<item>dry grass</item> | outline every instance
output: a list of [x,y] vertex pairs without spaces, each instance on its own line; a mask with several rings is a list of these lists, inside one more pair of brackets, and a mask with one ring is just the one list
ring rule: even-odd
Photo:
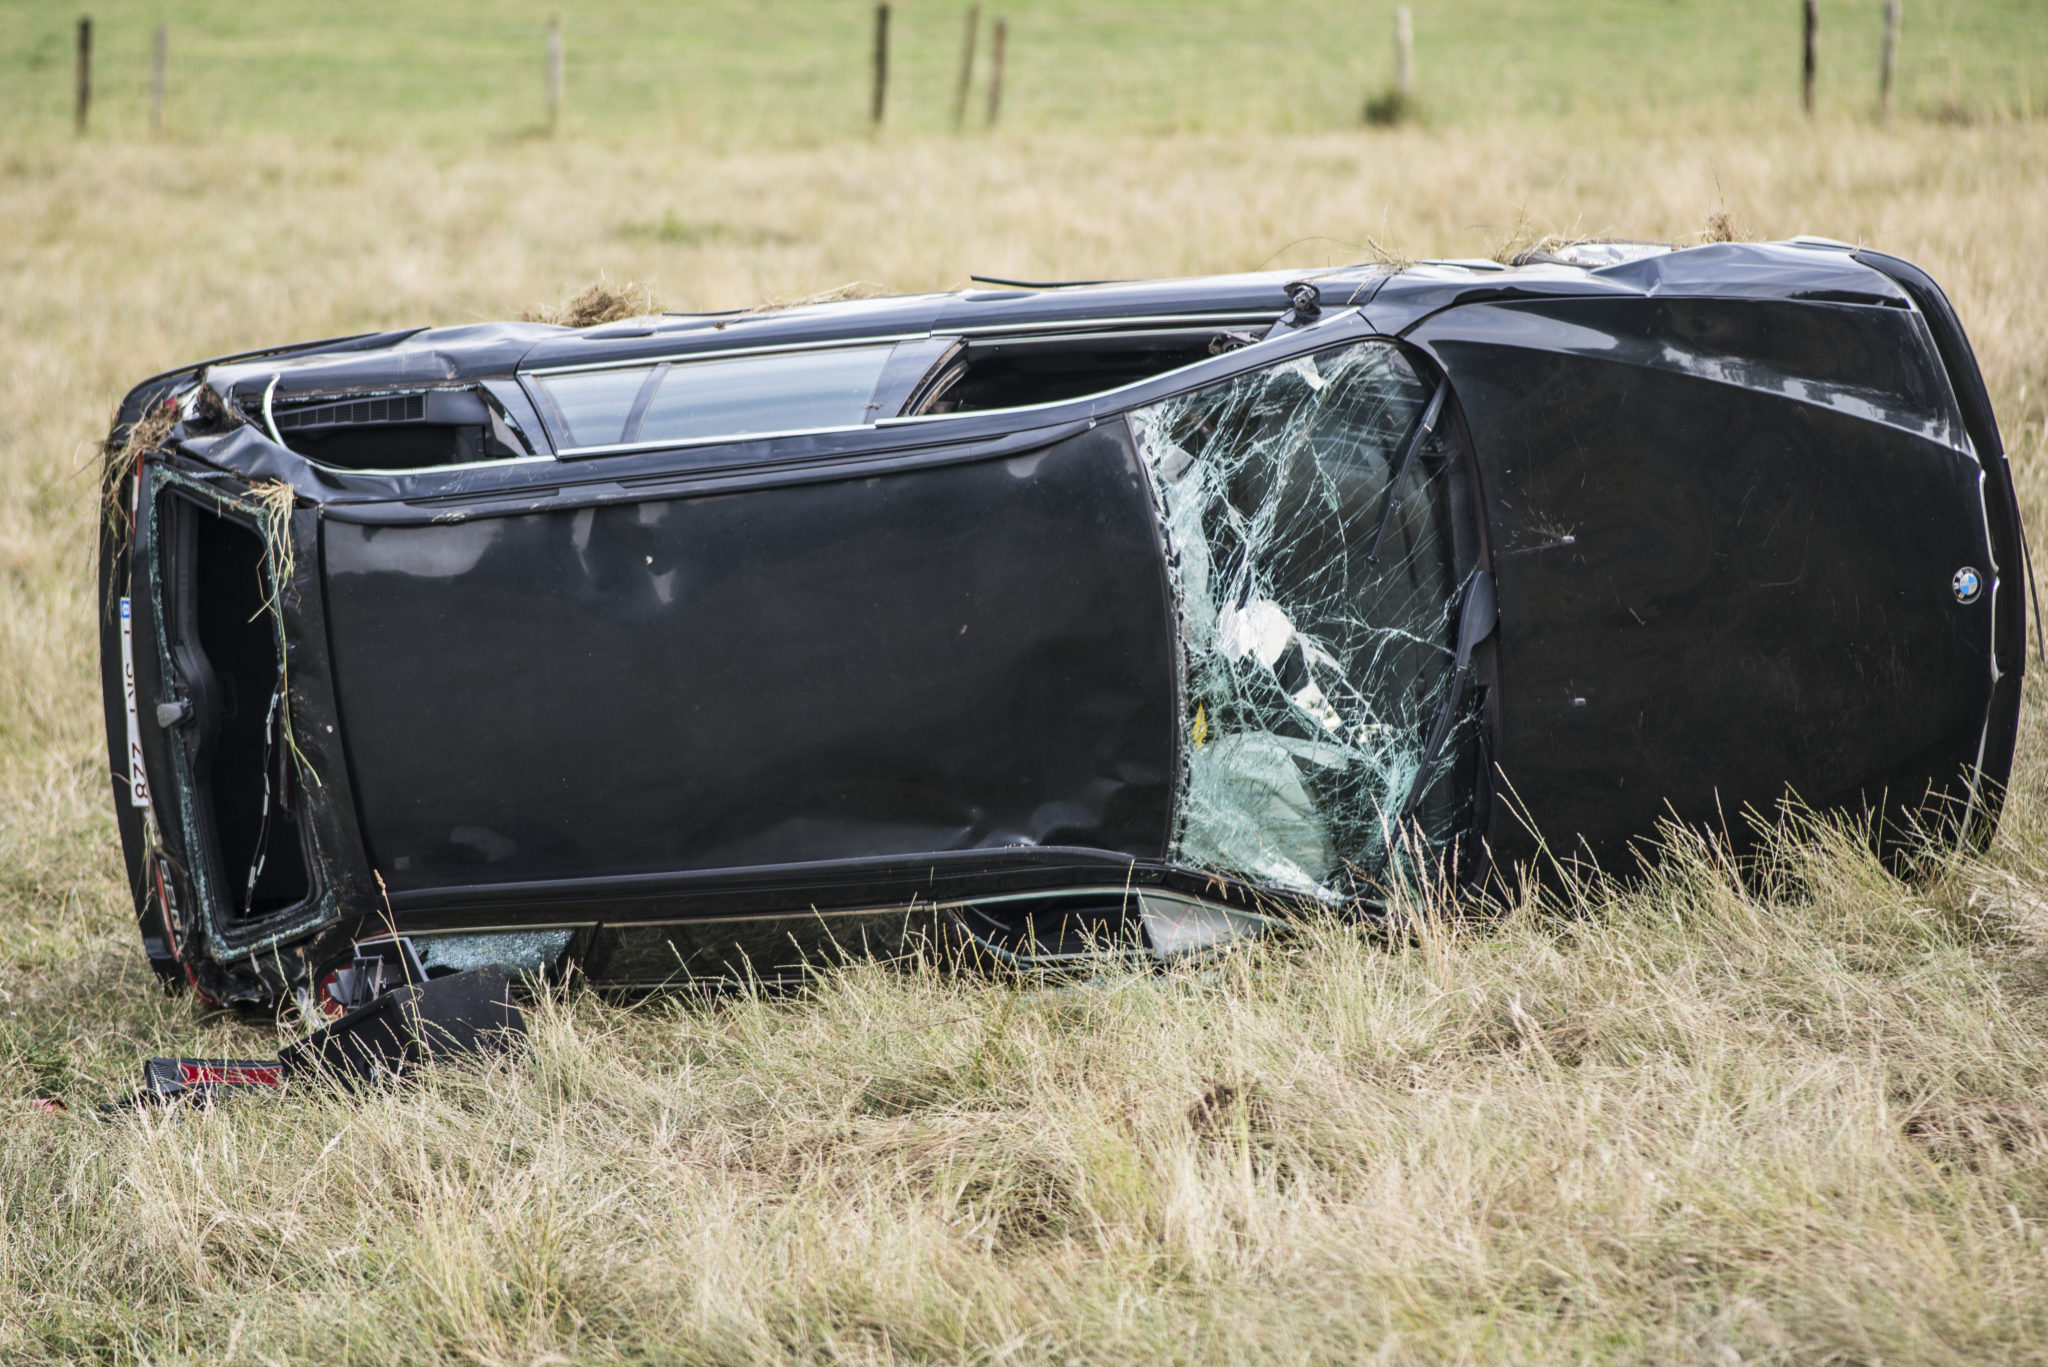
[[746,312],[757,314],[841,301],[882,297],[893,293],[887,286],[872,281],[850,281],[830,288],[794,296],[776,296],[756,304]]
[[[2048,304],[2035,257],[2048,232],[2048,145],[2024,125],[1588,128],[1148,140],[939,141],[725,154],[668,142],[531,144],[454,153],[243,143],[200,178],[146,146],[26,145],[0,158],[0,583],[0,1096],[65,1095],[70,1115],[0,1109],[0,1360],[15,1362],[1211,1361],[2026,1362],[2048,1355],[2048,757],[2030,700],[2012,809],[1995,849],[1907,887],[1826,831],[1788,841],[1771,867],[1739,876],[1701,847],[1680,849],[1657,881],[1378,944],[1329,926],[1213,969],[1053,992],[864,967],[803,997],[621,1008],[583,999],[542,1005],[531,1059],[359,1101],[305,1098],[174,1117],[91,1118],[148,1051],[262,1052],[270,1036],[153,992],[122,906],[94,675],[90,559],[101,421],[127,383],[163,366],[264,341],[506,314],[611,271],[693,307],[743,307],[857,278],[927,289],[979,272],[1038,279],[1194,272],[1365,258],[1367,238],[1419,255],[1479,255],[1511,236],[1694,238],[1715,213],[1765,237],[1812,230],[1919,259],[1949,286],[1981,352],[2029,509],[2044,508]],[[674,206],[736,230],[670,243],[627,230]]]
[[616,286],[601,278],[558,305],[533,309],[519,315],[521,321],[539,322],[577,328],[585,328],[659,312],[660,307],[651,288],[629,281]]

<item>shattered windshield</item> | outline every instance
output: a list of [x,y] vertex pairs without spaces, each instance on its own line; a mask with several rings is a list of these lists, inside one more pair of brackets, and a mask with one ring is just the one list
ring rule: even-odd
[[[1389,836],[1415,782],[1428,733],[1449,690],[1461,580],[1448,442],[1425,434],[1431,387],[1389,343],[1370,342],[1302,358],[1132,412],[1130,418],[1163,519],[1180,615],[1186,702],[1173,860],[1337,903],[1355,897],[1389,862]],[[1469,797],[1460,793],[1473,726],[1462,718],[1424,791],[1409,838],[1392,840],[1391,867],[1406,876],[1461,828]]]

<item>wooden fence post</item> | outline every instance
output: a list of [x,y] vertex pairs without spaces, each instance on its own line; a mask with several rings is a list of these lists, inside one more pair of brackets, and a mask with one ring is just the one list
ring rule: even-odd
[[974,4],[967,10],[964,42],[957,80],[953,113],[953,128],[956,133],[963,128],[970,87],[973,63],[977,48],[980,7]]
[[91,66],[92,20],[88,13],[80,17],[77,27],[76,58],[75,130],[81,136],[88,131],[91,94]]
[[1880,111],[1887,116],[1891,110],[1895,75],[1897,50],[1901,13],[1900,0],[1886,0],[1883,12],[1884,18],[1880,81]]
[[878,129],[883,122],[885,113],[888,66],[889,5],[885,3],[876,5],[873,59],[873,78],[871,122]]
[[1394,41],[1395,45],[1396,89],[1399,100],[1404,106],[1411,101],[1413,92],[1413,45],[1412,12],[1408,6],[1396,7]]
[[1818,21],[1818,9],[1817,0],[1804,0],[1803,13],[1802,108],[1809,117],[1814,113],[1814,89],[1816,70],[1816,44]]
[[152,133],[161,133],[164,128],[164,109],[167,78],[168,26],[160,24],[156,28],[154,34],[150,104],[150,129]]
[[988,91],[986,118],[986,127],[993,128],[997,124],[1001,105],[1006,51],[1007,19],[999,16],[994,22],[992,36],[991,64]]
[[551,133],[559,129],[563,113],[565,74],[565,52],[562,25],[559,16],[551,16],[548,25],[547,54],[547,95],[548,125]]

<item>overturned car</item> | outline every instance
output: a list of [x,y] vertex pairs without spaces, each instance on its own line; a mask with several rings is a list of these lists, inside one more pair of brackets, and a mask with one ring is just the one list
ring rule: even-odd
[[1371,914],[1397,884],[1477,888],[1552,859],[1623,868],[1665,819],[1728,830],[1786,798],[1866,815],[1882,841],[1988,837],[2012,759],[2025,637],[2021,526],[1989,400],[1953,310],[1921,270],[1881,254],[1805,239],[1693,248],[1587,245],[1522,259],[1075,286],[1021,284],[733,314],[652,316],[584,329],[505,323],[348,337],[221,359],[149,379],[122,404],[105,479],[102,657],[115,800],[144,946],[157,972],[227,1002],[315,991],[374,929],[407,936],[430,975],[494,963],[631,987],[794,969],[837,951],[888,953],[933,930],[1022,963],[1060,962],[1109,934],[1161,957],[1213,944],[1293,905]]

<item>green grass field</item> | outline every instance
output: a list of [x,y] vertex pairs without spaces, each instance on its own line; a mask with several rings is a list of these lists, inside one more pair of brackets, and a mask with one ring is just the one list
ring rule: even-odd
[[[866,130],[873,7],[858,0],[708,0],[686,5],[607,0],[567,7],[547,0],[448,0],[429,6],[394,0],[307,0],[289,5],[109,0],[91,6],[97,25],[98,127],[117,137],[144,129],[153,28],[170,25],[172,61],[166,122],[184,139],[266,131],[313,138],[516,137],[544,124],[544,25],[551,12],[566,18],[569,125],[597,135],[807,141]],[[1253,4],[1250,0],[1023,0],[983,6],[982,61],[997,12],[1010,23],[1004,122],[1019,129],[1116,132],[1328,130],[1356,125],[1366,98],[1392,83],[1392,3]],[[1797,0],[1460,0],[1414,6],[1419,95],[1428,117],[1444,123],[1797,107],[1800,21]],[[1913,0],[1906,4],[1897,99],[1900,112],[1968,117],[2037,112],[2048,105],[2048,27],[2030,0]],[[59,131],[70,125],[75,10],[45,4],[0,5],[0,132]],[[894,6],[889,129],[934,132],[949,128],[966,5],[958,0],[900,0]],[[1876,108],[1880,0],[1823,0],[1818,104],[1825,111],[1865,113]]]
[[[1360,128],[1356,105],[1387,79],[1388,7],[1018,7],[1013,121],[969,140],[944,131],[959,8],[899,4],[903,81],[888,134],[864,135],[865,5],[583,6],[571,14],[571,116],[560,137],[539,138],[541,6],[100,6],[104,98],[90,139],[69,135],[69,10],[0,10],[0,1356],[0,1364],[1017,1363],[2048,1363],[2048,726],[2032,679],[2006,821],[1993,848],[1903,884],[1829,831],[1794,832],[1760,872],[1691,846],[1637,887],[1589,887],[1384,943],[1326,925],[1212,968],[1100,981],[1073,992],[865,965],[781,999],[540,1003],[530,1058],[368,1099],[299,1096],[177,1116],[96,1116],[152,1053],[269,1054],[278,1032],[160,994],[142,961],[119,870],[94,663],[93,468],[115,402],[141,376],[210,354],[355,330],[512,316],[607,278],[646,282],[670,305],[725,308],[867,280],[905,291],[961,285],[969,272],[1099,278],[1333,263],[1370,254],[1480,255],[1551,232],[1694,240],[1716,214],[1755,238],[1815,231],[1908,255],[1947,286],[1979,352],[2031,523],[2048,514],[2048,139],[2038,118],[2048,27],[2018,5],[1909,8],[1900,117],[1871,119],[1877,5],[1823,6],[1823,108],[1811,124],[1796,113],[1793,5],[1456,5],[1416,12],[1427,120],[1395,131]],[[174,22],[172,137],[142,132],[148,28]]]

